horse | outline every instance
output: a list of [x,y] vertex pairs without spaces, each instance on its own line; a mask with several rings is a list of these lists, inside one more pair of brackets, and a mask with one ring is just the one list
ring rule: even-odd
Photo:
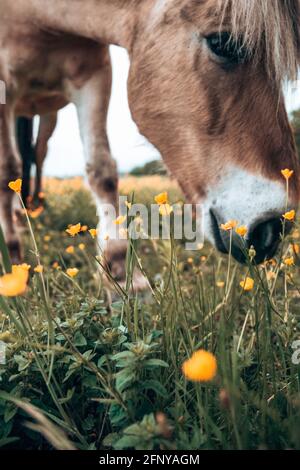
[[[99,241],[117,277],[124,277],[123,262],[127,246],[127,241],[104,239],[112,224],[111,216],[104,208],[106,203],[116,205],[118,197],[118,178],[116,164],[111,156],[106,131],[106,121],[111,85],[111,68],[107,46],[114,44],[127,49],[131,63],[128,84],[129,105],[134,120],[140,131],[160,152],[171,174],[176,178],[188,201],[203,206],[205,235],[220,251],[228,253],[231,249],[228,234],[219,227],[231,218],[248,227],[246,245],[255,247],[257,263],[274,255],[281,237],[281,221],[287,202],[286,184],[280,170],[287,168],[295,172],[289,183],[288,207],[297,209],[299,197],[299,166],[292,132],[285,107],[282,86],[286,79],[296,79],[299,60],[300,41],[299,0],[53,0],[47,3],[42,0],[0,0],[1,17],[0,36],[0,79],[6,83],[7,103],[0,107],[0,215],[9,249],[16,259],[20,256],[19,242],[12,219],[12,194],[7,188],[8,181],[20,176],[20,162],[14,139],[13,124],[15,114],[31,116],[55,112],[71,101],[77,108],[89,182],[95,195],[100,217]],[[233,238],[231,252],[237,260],[244,261],[239,243]]]
[[[16,121],[16,132],[18,148],[22,162],[22,198],[26,207],[29,207],[30,205],[39,206],[44,202],[44,198],[42,195],[42,176],[43,166],[48,150],[48,142],[52,135],[56,127],[57,121],[57,113],[55,112],[40,116],[38,134],[36,142],[34,144],[33,118],[19,116]],[[31,194],[31,173],[32,165],[36,166],[36,172],[34,180],[34,185],[33,194]]]

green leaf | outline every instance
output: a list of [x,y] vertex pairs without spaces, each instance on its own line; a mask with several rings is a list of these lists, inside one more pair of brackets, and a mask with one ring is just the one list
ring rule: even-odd
[[64,404],[70,401],[72,398],[75,392],[75,388],[73,386],[73,388],[68,390],[67,393],[66,397],[58,400],[60,404]]
[[103,439],[102,444],[105,448],[106,447],[110,448],[114,446],[114,442],[115,444],[117,442],[119,438],[119,434],[117,433],[110,433]]
[[74,336],[74,340],[73,341],[74,345],[78,347],[85,346],[87,345],[87,343],[86,339],[80,331],[77,331]]
[[117,443],[113,445],[113,448],[116,450],[121,450],[130,448],[134,448],[141,443],[141,439],[139,436],[127,435],[125,436],[124,436],[116,442]]
[[113,356],[112,357],[111,359],[115,361],[119,361],[119,359],[125,359],[123,358],[130,359],[135,358],[135,354],[129,351],[124,351],[119,353],[118,353]]
[[117,374],[116,377],[116,389],[121,393],[132,384],[136,378],[136,376],[135,372],[127,369],[125,369]]
[[111,424],[114,426],[121,426],[127,421],[128,417],[126,412],[122,406],[118,404],[113,404],[110,408],[109,415]]
[[4,418],[4,422],[7,423],[15,416],[18,410],[17,406],[12,403],[7,403],[6,408],[5,406]]
[[148,369],[152,369],[158,367],[163,367],[168,368],[169,366],[165,361],[158,359],[149,359],[144,362],[144,367]]
[[159,395],[163,397],[165,397],[169,394],[168,393],[166,389],[159,381],[155,380],[149,380],[141,383],[140,388],[146,390],[151,390],[155,391],[157,395]]
[[4,447],[13,443],[14,442],[18,441],[21,439],[18,437],[8,437],[6,438],[0,439],[0,448]]
[[14,358],[16,362],[18,365],[18,371],[20,372],[25,370],[30,366],[30,362],[21,355],[15,355]]

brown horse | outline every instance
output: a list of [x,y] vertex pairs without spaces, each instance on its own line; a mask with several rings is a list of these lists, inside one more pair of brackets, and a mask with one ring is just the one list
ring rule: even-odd
[[[8,181],[20,175],[19,157],[15,145],[13,126],[15,114],[35,115],[55,112],[70,101],[77,106],[90,183],[95,193],[101,217],[100,239],[112,222],[107,212],[101,210],[103,202],[117,203],[117,170],[109,150],[105,125],[111,85],[111,68],[107,46],[111,43],[125,47],[129,51],[131,66],[128,87],[130,108],[134,119],[140,130],[160,151],[170,171],[176,178],[190,201],[203,204],[205,215],[205,234],[221,251],[228,251],[228,240],[218,226],[230,218],[248,226],[248,243],[255,245],[258,261],[272,255],[278,244],[281,227],[280,219],[285,208],[285,183],[280,171],[284,168],[294,169],[294,176],[291,180],[289,206],[296,207],[299,196],[299,166],[282,94],[283,79],[296,77],[300,49],[298,0],[52,0],[48,2],[41,0],[0,0],[1,21],[0,30],[0,77],[7,85],[7,104],[0,107],[0,216],[12,254],[18,255],[18,241],[12,219],[12,195],[7,189]],[[122,277],[120,265],[126,246],[124,242],[110,240],[105,249],[116,273]],[[234,243],[233,254],[241,260],[240,249]]]

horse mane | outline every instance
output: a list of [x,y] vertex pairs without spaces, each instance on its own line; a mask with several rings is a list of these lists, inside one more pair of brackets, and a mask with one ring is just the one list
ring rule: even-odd
[[300,4],[299,0],[219,0],[219,4],[222,14],[223,21],[230,24],[233,39],[243,38],[243,46],[246,47],[251,55],[257,57],[263,54],[267,69],[270,76],[280,83],[285,79],[295,80],[297,78],[300,55]]

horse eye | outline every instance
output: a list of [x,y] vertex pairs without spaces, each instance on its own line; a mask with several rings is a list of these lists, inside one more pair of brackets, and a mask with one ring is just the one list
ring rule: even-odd
[[243,46],[243,42],[242,38],[239,40],[234,40],[231,35],[231,34],[227,32],[221,33],[215,33],[210,35],[206,37],[207,44],[211,51],[218,57],[224,61],[233,64],[239,64],[245,62],[247,55],[247,51]]

